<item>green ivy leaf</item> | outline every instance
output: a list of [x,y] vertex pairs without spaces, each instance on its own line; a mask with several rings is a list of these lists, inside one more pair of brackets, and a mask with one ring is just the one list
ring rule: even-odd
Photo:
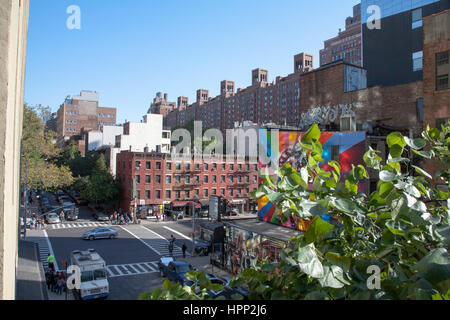
[[304,236],[308,244],[315,242],[318,239],[324,236],[330,232],[334,227],[334,226],[324,221],[324,220],[319,217],[315,217],[313,221]]
[[380,172],[379,176],[380,180],[386,182],[390,182],[396,179],[396,175],[394,173],[384,170]]
[[301,141],[305,143],[305,142],[310,143],[312,144],[314,141],[318,141],[320,139],[321,133],[319,128],[317,124],[313,124],[309,130],[307,132],[302,138]]

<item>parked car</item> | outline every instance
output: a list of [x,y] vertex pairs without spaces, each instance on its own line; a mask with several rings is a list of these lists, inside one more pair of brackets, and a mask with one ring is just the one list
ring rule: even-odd
[[88,231],[83,234],[83,239],[91,240],[102,239],[116,239],[118,236],[118,231],[111,228],[105,227],[98,227],[98,228]]
[[211,245],[210,242],[204,241],[203,241],[195,244],[194,251],[198,256],[206,256],[210,253],[210,249]]
[[50,213],[46,215],[45,219],[48,225],[49,224],[56,224],[61,222],[59,216],[55,213]]
[[96,220],[99,221],[109,221],[109,216],[102,212],[95,212],[93,215]]
[[184,261],[176,261],[171,257],[161,257],[158,263],[161,278],[162,277],[166,277],[170,280],[174,282],[178,282],[183,286],[185,279],[186,281],[185,274],[188,272],[195,269],[188,263]]
[[228,209],[226,212],[225,216],[238,216],[240,215],[238,211],[235,209]]
[[70,221],[76,221],[78,218],[78,212],[77,210],[73,210],[69,212],[68,212],[66,216],[66,219]]

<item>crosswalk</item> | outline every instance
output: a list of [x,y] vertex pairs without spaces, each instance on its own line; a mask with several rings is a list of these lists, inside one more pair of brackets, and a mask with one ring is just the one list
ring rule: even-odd
[[57,224],[47,225],[47,229],[68,229],[77,228],[96,227],[103,227],[112,226],[112,225],[108,223],[98,222],[73,222],[71,223],[61,223]]
[[106,269],[107,269],[107,273],[109,278],[119,277],[126,276],[143,274],[147,274],[159,272],[158,264],[157,260],[152,262],[145,262],[128,264],[116,265],[108,265]]
[[[134,227],[129,226],[128,228],[121,227],[126,231],[132,235],[141,242],[159,255],[162,256],[170,256],[169,247],[169,240],[165,238],[159,234],[147,228],[142,226],[138,226]],[[174,243],[173,250],[173,256],[182,256],[182,249]],[[188,254],[188,252],[185,253]]]

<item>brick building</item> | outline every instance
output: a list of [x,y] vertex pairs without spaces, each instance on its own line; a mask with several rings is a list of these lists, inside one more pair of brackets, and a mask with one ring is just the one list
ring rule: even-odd
[[215,128],[222,130],[233,128],[236,122],[251,121],[257,123],[273,123],[291,125],[296,126],[299,121],[299,100],[300,92],[298,86],[300,75],[313,69],[314,57],[310,54],[302,53],[294,56],[294,72],[286,77],[278,76],[274,82],[269,82],[269,71],[261,68],[253,69],[251,86],[235,89],[235,81],[225,80],[220,83],[220,95],[213,98],[209,97],[209,90],[199,89],[197,93],[197,101],[189,105],[186,97],[179,97],[177,107],[165,117],[164,125],[171,128],[184,125],[192,120],[202,121],[204,127]]
[[320,66],[337,61],[342,60],[360,66],[362,65],[361,56],[361,4],[353,6],[353,16],[346,19],[345,24],[345,30],[343,31],[339,30],[339,35],[324,42],[324,49],[320,50]]
[[148,113],[163,114],[161,115],[165,116],[173,110],[174,110],[176,106],[176,102],[169,102],[168,99],[168,95],[166,92],[163,97],[160,92],[158,92],[151,105],[149,109]]
[[[449,10],[423,18],[423,55],[424,61],[423,66],[424,88],[424,107],[425,125],[429,124],[430,127],[436,127],[440,129],[441,125],[447,121],[450,117],[450,86],[449,82],[450,74],[450,65],[449,61],[450,49],[450,10]],[[438,170],[443,169],[438,167],[434,161],[426,161],[424,165],[425,170],[433,175]]]
[[257,163],[236,158],[232,161],[224,161],[203,160],[199,162],[192,160],[188,162],[178,162],[173,160],[170,154],[122,151],[117,157],[116,168],[117,175],[123,186],[123,191],[120,205],[123,210],[128,210],[135,204],[132,194],[133,179],[136,179],[137,201],[138,210],[161,205],[183,207],[187,206],[191,201],[204,202],[208,200],[211,195],[225,196],[233,206],[241,212],[249,210],[249,201],[250,193],[258,188],[258,173]]
[[102,125],[112,125],[116,124],[116,108],[99,107],[99,96],[97,92],[87,91],[81,91],[80,95],[72,97],[68,96],[57,112],[56,119],[56,131],[60,137],[70,137],[80,135],[83,128],[85,131],[92,130],[97,130]]

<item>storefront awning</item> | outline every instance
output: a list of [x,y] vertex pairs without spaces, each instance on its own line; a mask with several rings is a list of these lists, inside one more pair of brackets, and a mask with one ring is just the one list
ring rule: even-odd
[[231,204],[245,204],[246,202],[246,200],[244,199],[233,199],[232,201],[231,199]]
[[[184,207],[189,206],[194,202],[190,201],[173,201],[172,203],[172,207]],[[195,203],[195,208],[201,208],[201,205],[199,203]]]

